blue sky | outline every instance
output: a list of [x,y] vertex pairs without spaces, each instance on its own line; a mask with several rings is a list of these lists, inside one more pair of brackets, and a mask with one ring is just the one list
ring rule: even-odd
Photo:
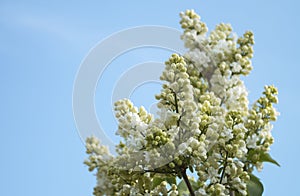
[[[235,30],[240,36],[246,29],[254,30],[256,43],[252,74],[245,79],[252,101],[259,96],[265,84],[275,84],[279,89],[279,103],[277,107],[281,114],[273,132],[275,142],[270,153],[282,164],[281,168],[266,163],[263,172],[258,174],[265,186],[265,195],[300,195],[299,182],[299,163],[300,135],[298,128],[300,91],[299,62],[297,58],[299,54],[299,4],[297,0],[273,1],[268,0],[242,1],[233,0],[225,1],[181,1],[177,0],[127,1],[68,1],[11,1],[1,0],[0,5],[0,28],[1,108],[0,112],[2,139],[0,146],[1,159],[0,168],[1,195],[25,195],[36,196],[71,195],[76,196],[91,195],[95,180],[82,163],[85,157],[85,149],[75,127],[72,110],[72,97],[73,83],[80,64],[92,47],[111,34],[120,30],[141,25],[162,25],[180,29],[178,12],[187,9],[196,9],[211,30],[218,22],[230,22]],[[125,69],[136,63],[152,60],[163,61],[169,56],[169,52],[152,49],[145,49],[141,51],[134,51],[117,59],[109,66],[113,67],[123,63]],[[112,133],[116,127],[109,105],[104,102],[110,100],[103,98],[102,93],[109,93],[109,87],[114,85],[112,73],[108,71],[102,82],[107,83],[107,90],[98,85],[96,93],[96,107],[98,116],[110,113],[103,124],[106,131]],[[144,85],[131,96],[137,104],[149,105],[153,102],[152,95],[158,92],[158,85]]]

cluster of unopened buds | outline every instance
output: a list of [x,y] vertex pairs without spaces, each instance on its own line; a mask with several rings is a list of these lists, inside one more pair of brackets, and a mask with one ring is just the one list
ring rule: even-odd
[[252,69],[251,60],[253,53],[254,36],[252,32],[248,31],[241,37],[237,38],[229,24],[220,24],[208,34],[208,29],[193,10],[180,13],[181,19],[180,23],[184,31],[182,39],[189,50],[184,55],[173,54],[165,64],[165,69],[160,78],[165,82],[160,93],[156,97],[158,101],[159,117],[155,118],[142,107],[136,108],[129,99],[124,99],[115,103],[116,117],[119,123],[117,133],[122,139],[116,147],[117,156],[112,156],[106,147],[101,145],[98,139],[92,137],[87,139],[86,146],[89,157],[84,163],[89,166],[90,171],[96,170],[98,182],[94,190],[94,195],[204,195],[262,195],[263,187],[258,178],[253,175],[254,169],[261,170],[265,161],[279,165],[269,154],[270,147],[274,140],[271,133],[272,127],[271,122],[276,120],[278,113],[272,105],[277,103],[277,89],[273,86],[266,86],[261,97],[250,107],[248,99],[248,92],[241,77],[249,74]]

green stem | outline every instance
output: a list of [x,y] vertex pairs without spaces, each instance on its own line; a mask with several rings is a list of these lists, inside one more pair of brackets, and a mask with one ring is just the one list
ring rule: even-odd
[[225,163],[224,164],[224,168],[223,168],[220,180],[220,184],[222,184],[222,181],[225,175],[225,172],[227,165],[228,152],[226,152]]
[[147,173],[145,172],[154,173],[167,174],[176,174],[175,170],[174,172],[170,171],[163,171],[157,170],[153,169],[155,170],[144,170],[143,172]]
[[235,192],[231,190],[230,192],[230,196],[235,196]]
[[186,172],[186,168],[185,168],[181,170],[181,174],[187,186],[191,196],[195,196],[195,194],[192,187],[190,182],[187,176]]

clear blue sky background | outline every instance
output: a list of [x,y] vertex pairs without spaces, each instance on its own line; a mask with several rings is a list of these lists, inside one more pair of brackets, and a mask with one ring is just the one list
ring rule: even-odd
[[[253,72],[246,80],[252,102],[259,95],[265,84],[275,84],[279,89],[280,104],[278,106],[281,115],[274,129],[275,142],[270,153],[282,164],[281,168],[266,163],[263,172],[259,174],[265,186],[265,196],[300,195],[299,182],[300,141],[299,124],[300,77],[299,58],[299,12],[300,8],[298,0],[272,1],[268,0],[240,1],[235,0],[221,1],[214,0],[206,1],[153,0],[149,1],[134,0],[130,1],[59,1],[55,0],[47,2],[37,1],[11,1],[1,0],[0,5],[0,57],[1,75],[0,80],[1,104],[0,117],[1,121],[0,164],[0,195],[53,196],[76,196],[91,195],[95,180],[82,163],[86,156],[84,146],[76,130],[72,112],[72,93],[73,83],[80,63],[94,45],[116,31],[140,25],[164,25],[179,29],[179,11],[192,8],[196,10],[211,29],[219,22],[230,22],[236,32],[240,35],[246,30],[250,29],[254,31],[256,40]],[[152,49],[134,53],[121,60],[114,62],[111,66],[121,63],[129,67],[134,63],[150,60],[165,60],[169,54]],[[139,104],[148,104],[153,100],[143,99],[139,93],[146,97],[157,93],[158,86],[146,86],[136,91],[132,98]],[[109,117],[104,126],[108,132],[114,132],[115,122]],[[100,108],[102,102],[96,101],[98,116],[111,112],[110,108]],[[113,86],[114,81],[110,81],[108,72],[106,84]],[[95,100],[101,100],[98,86]]]

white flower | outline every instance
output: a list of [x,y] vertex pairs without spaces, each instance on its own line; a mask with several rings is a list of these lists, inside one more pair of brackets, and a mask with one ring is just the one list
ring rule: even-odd
[[236,38],[230,25],[221,23],[208,35],[206,26],[192,9],[180,14],[183,31],[182,39],[189,50],[184,56],[173,54],[166,63],[165,69],[160,77],[164,82],[161,92],[155,97],[160,101],[157,105],[160,111],[156,119],[142,107],[136,108],[129,99],[124,99],[115,103],[116,118],[118,119],[118,129],[116,133],[123,138],[116,150],[118,154],[115,158],[110,154],[108,148],[104,146],[94,137],[87,139],[86,148],[89,157],[85,162],[90,171],[97,170],[97,185],[94,190],[94,195],[178,195],[181,189],[174,184],[170,184],[154,178],[169,179],[171,172],[176,178],[179,171],[184,172],[188,168],[198,174],[196,195],[214,195],[218,196],[229,195],[233,189],[238,195],[247,195],[246,183],[255,166],[260,171],[263,166],[262,162],[257,161],[257,154],[268,152],[274,140],[271,133],[272,127],[271,122],[276,120],[278,113],[272,104],[277,103],[277,89],[273,86],[266,86],[263,96],[249,109],[248,92],[240,76],[249,74],[252,68],[251,63],[254,41],[252,32],[246,32],[241,38]]
[[232,70],[232,72],[239,73],[242,69],[241,65],[239,63],[235,62],[231,64]]
[[178,150],[179,154],[183,154],[187,148],[189,146],[185,143],[181,143],[178,147]]
[[195,63],[196,67],[199,70],[197,71],[201,71],[205,68],[208,67],[209,64],[211,60],[210,59],[206,54],[204,51],[200,51],[200,49],[198,48],[194,48],[196,49],[189,51],[191,52],[186,53],[185,57],[189,59]]
[[247,145],[247,147],[251,149],[251,148],[254,149],[257,147],[257,142],[259,139],[259,137],[255,134],[252,135],[247,137],[246,141]]
[[223,40],[219,40],[215,46],[214,45],[213,52],[216,53],[220,53],[229,52],[229,43],[225,40],[221,39]]

